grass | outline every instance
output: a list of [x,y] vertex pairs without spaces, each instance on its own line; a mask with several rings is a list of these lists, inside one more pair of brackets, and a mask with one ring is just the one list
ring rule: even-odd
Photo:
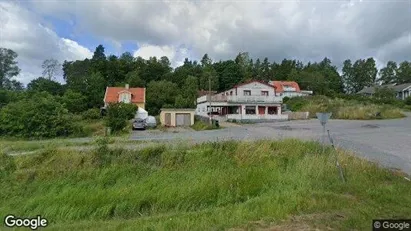
[[[294,111],[307,111],[310,113],[310,117],[315,118],[317,112],[332,112],[332,119],[362,120],[383,119],[392,119],[405,117],[403,110],[398,107],[392,105],[367,103],[354,100],[350,100],[337,98],[333,99],[322,96],[315,96],[311,97],[300,97],[292,98],[287,101],[287,105]],[[376,116],[379,111],[380,116]]]
[[340,150],[338,154],[348,182],[342,183],[339,178],[332,149],[328,148],[324,154],[320,154],[322,149],[318,143],[293,140],[275,141],[207,143],[192,147],[182,144],[172,148],[161,144],[138,151],[128,151],[120,149],[109,149],[108,140],[99,140],[98,148],[89,152],[78,152],[49,149],[38,155],[12,157],[1,155],[0,196],[0,214],[17,214],[22,217],[41,215],[49,220],[51,230],[222,230],[231,228],[250,229],[265,227],[278,227],[281,231],[292,225],[298,225],[321,229],[348,230],[370,230],[371,220],[377,218],[403,218],[411,214],[409,190],[411,182],[404,180],[400,174],[395,174]]
[[198,120],[190,127],[193,129],[197,131],[210,130],[218,129],[222,127],[220,127],[215,126],[215,124],[210,125],[209,123],[206,123],[200,120]]

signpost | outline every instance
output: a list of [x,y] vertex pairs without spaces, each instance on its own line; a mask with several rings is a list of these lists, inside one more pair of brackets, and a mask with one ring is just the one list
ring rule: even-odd
[[320,123],[323,127],[322,143],[323,147],[323,154],[324,152],[326,131],[325,133],[326,130],[326,128],[325,126],[330,117],[331,117],[332,113],[328,113],[322,112],[324,113],[316,113],[316,115],[318,119],[320,122]]

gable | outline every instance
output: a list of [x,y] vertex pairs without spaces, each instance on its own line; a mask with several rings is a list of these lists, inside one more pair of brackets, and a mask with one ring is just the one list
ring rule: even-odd
[[104,99],[105,104],[106,103],[115,103],[119,101],[119,99],[120,95],[126,93],[131,94],[131,102],[134,103],[145,103],[145,88],[131,88],[127,89],[122,87],[107,87]]

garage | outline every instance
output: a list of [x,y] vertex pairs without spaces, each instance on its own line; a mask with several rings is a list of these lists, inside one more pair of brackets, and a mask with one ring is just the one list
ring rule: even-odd
[[195,109],[182,109],[164,108],[166,109],[161,109],[160,117],[160,121],[163,126],[171,127],[182,126],[190,126],[194,124],[194,119]]
[[176,126],[190,126],[191,124],[190,113],[177,113],[176,116]]

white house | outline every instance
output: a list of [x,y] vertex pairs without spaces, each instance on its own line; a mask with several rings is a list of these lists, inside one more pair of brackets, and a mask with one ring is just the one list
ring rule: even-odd
[[313,95],[313,91],[301,90],[298,83],[294,81],[269,81],[270,86],[271,85],[275,87],[276,92],[276,96],[283,97],[281,98],[287,97],[292,98],[292,97]]
[[205,116],[209,116],[210,112],[213,119],[224,120],[230,119],[241,120],[287,120],[289,115],[283,115],[281,111],[282,98],[277,96],[273,86],[263,82],[257,81],[252,81],[250,82],[244,83],[237,85],[230,89],[216,94],[200,96],[197,101],[196,115]]

